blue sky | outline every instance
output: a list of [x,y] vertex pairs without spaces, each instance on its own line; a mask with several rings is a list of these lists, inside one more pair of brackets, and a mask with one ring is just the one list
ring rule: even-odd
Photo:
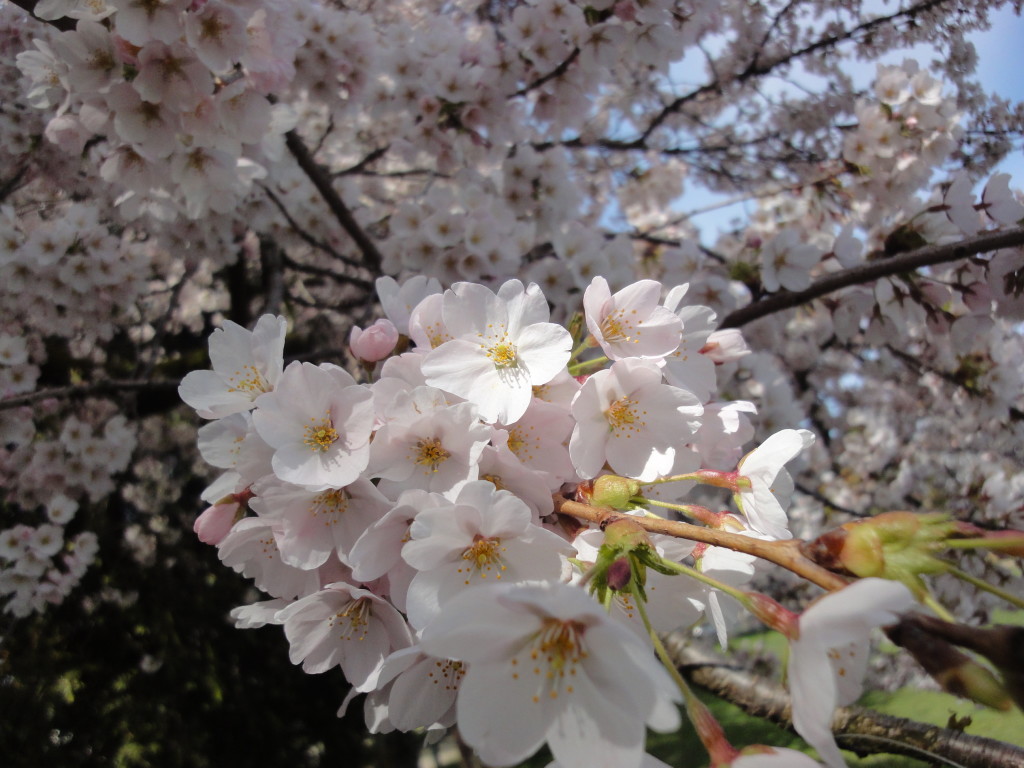
[[[968,38],[974,43],[978,56],[977,77],[987,92],[998,94],[1015,102],[1024,100],[1024,17],[1015,14],[1011,8],[1005,6],[992,16],[992,27],[988,31],[972,33]],[[714,242],[718,229],[726,227],[731,219],[739,215],[743,217],[744,205],[740,204],[694,217],[694,221],[702,231],[702,239],[709,244]],[[997,170],[1011,173],[1011,187],[1024,189],[1024,152],[1018,139],[1017,149],[1002,162]],[[702,208],[717,199],[705,190],[689,185],[684,195],[675,206],[680,212]],[[913,56],[924,66],[928,66],[935,55],[929,49],[922,49],[911,52],[901,51],[890,56],[891,63],[898,63],[908,55]],[[872,81],[875,73],[875,64],[858,64],[854,71],[855,77],[862,71],[865,86]],[[750,203],[745,209],[754,210]]]

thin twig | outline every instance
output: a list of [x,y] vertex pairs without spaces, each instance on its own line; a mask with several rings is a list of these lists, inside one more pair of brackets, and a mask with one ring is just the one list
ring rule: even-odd
[[781,291],[731,313],[722,321],[721,328],[740,327],[752,321],[771,314],[808,303],[812,300],[849,286],[866,283],[881,278],[913,271],[921,267],[950,262],[1001,249],[1024,245],[1024,226],[1012,229],[986,233],[954,243],[928,246],[903,254],[864,264],[825,276],[803,291]]
[[11,409],[50,398],[65,399],[101,394],[130,391],[161,390],[176,388],[181,384],[179,380],[107,380],[102,381],[44,389],[0,400],[0,411]]
[[[847,579],[820,566],[805,557],[800,550],[801,539],[769,541],[720,530],[680,522],[648,517],[630,517],[647,531],[723,547],[755,556],[783,567],[828,591],[840,589],[848,584]],[[600,525],[620,514],[614,510],[571,501],[554,495],[555,511]]]

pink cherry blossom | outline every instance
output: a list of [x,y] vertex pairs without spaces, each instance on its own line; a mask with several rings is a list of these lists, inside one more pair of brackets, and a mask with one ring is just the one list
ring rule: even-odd
[[253,421],[259,435],[275,450],[272,461],[273,471],[281,480],[318,489],[343,488],[356,480],[369,463],[369,440],[373,424],[372,394],[368,388],[357,385],[351,375],[336,366],[317,366],[296,361],[290,364],[281,375],[274,391],[263,394],[255,402]]
[[570,455],[579,475],[584,478],[597,477],[606,461],[615,473],[649,482],[671,472],[677,449],[697,430],[703,409],[696,397],[685,390],[663,384],[661,371],[654,363],[628,357],[589,377],[572,403],[572,414],[576,421],[569,445]]
[[639,358],[660,358],[670,354],[679,347],[682,323],[673,310],[660,305],[661,285],[653,280],[641,280],[612,295],[607,280],[599,276],[592,280],[584,295],[587,327],[609,359],[620,360],[628,357]]

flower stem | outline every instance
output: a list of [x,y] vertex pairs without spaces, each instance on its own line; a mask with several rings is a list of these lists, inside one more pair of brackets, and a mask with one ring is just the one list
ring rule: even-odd
[[696,569],[681,563],[662,558],[660,562],[678,574],[688,576],[706,585],[731,596],[741,603],[745,608],[751,609],[749,596],[745,592],[706,575]]
[[1024,537],[1004,538],[978,538],[948,539],[942,542],[944,547],[953,548],[962,548],[966,549],[975,548],[992,549],[996,550],[1003,549],[1011,549],[1024,548]]
[[643,600],[637,598],[635,602],[639,613],[659,659],[682,693],[687,714],[710,757],[712,766],[730,764],[739,753],[726,739],[723,728],[705,704],[699,699],[679,672],[671,657],[651,623]]
[[570,361],[574,361],[584,352],[591,347],[596,346],[596,342],[593,336],[588,334],[572,352],[570,357]]
[[926,591],[921,598],[925,605],[933,610],[939,617],[948,622],[955,623],[955,619],[949,611],[932,595]]
[[601,366],[608,362],[608,359],[605,355],[587,360],[578,362],[568,366],[568,372],[574,376],[580,375],[587,372],[589,369]]
[[[726,548],[751,555],[779,565],[828,591],[840,589],[849,583],[848,579],[830,571],[807,558],[800,550],[801,540],[796,539],[771,541],[682,522],[657,518],[637,517],[635,522],[649,532],[658,533]],[[556,493],[553,497],[555,512],[599,524],[618,514],[609,508],[593,507],[587,504],[566,499]]]
[[670,509],[705,524],[712,524],[717,517],[717,515],[706,508],[698,505],[689,505],[677,504],[639,497],[634,500],[638,503]]
[[[983,580],[973,576],[962,570],[952,565],[948,565],[948,571],[957,577],[1012,604],[1020,608],[1024,608],[1024,600]],[[946,619],[949,621],[955,621],[952,619]]]

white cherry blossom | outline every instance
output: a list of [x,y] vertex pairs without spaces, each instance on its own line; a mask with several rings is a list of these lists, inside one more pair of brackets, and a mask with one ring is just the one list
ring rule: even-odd
[[647,646],[634,633],[614,621],[579,588],[555,583],[539,585],[501,585],[468,590],[448,602],[434,621],[422,631],[422,650],[441,659],[454,659],[469,663],[457,699],[457,722],[461,735],[488,765],[512,766],[534,753],[546,740],[557,760],[567,768],[636,768],[641,765],[645,725],[660,730],[676,728],[680,717],[673,703],[680,695]]
[[489,422],[515,423],[525,412],[532,398],[532,387],[546,384],[567,364],[571,350],[571,338],[565,329],[548,321],[549,313],[545,299],[536,284],[525,288],[517,279],[503,284],[496,295],[483,286],[461,282],[444,294],[443,311],[445,325],[452,338],[429,353],[423,364],[423,370],[427,383],[470,401],[478,407],[482,419]]
[[801,615],[798,622],[798,637],[790,641],[790,660],[788,666],[788,681],[793,700],[793,724],[798,733],[817,750],[829,768],[846,768],[831,731],[831,719],[836,707],[849,704],[859,697],[867,660],[868,642],[873,629],[895,623],[901,613],[910,610],[916,603],[909,589],[899,582],[867,578],[821,598]]

